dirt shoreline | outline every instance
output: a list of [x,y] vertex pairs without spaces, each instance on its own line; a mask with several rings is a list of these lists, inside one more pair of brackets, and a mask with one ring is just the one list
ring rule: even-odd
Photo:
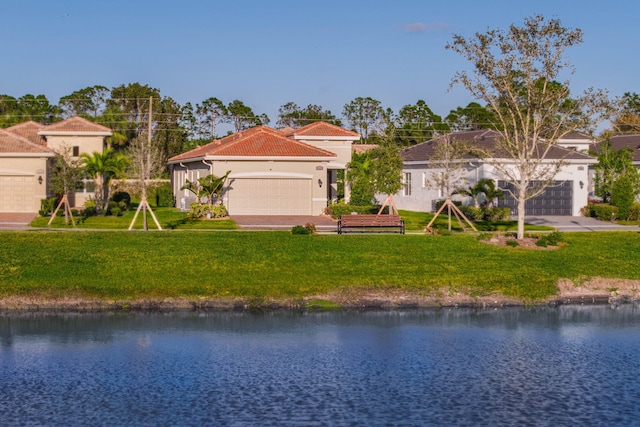
[[0,298],[0,312],[88,312],[157,311],[161,312],[180,311],[259,311],[284,309],[309,311],[330,309],[345,310],[389,310],[451,307],[468,308],[496,308],[541,305],[547,306],[640,303],[640,280],[593,278],[577,284],[569,280],[561,280],[558,284],[558,294],[543,300],[531,301],[507,297],[499,295],[477,296],[440,290],[437,295],[427,295],[402,291],[390,291],[351,289],[346,291],[297,299],[265,300],[260,299],[186,298],[145,298],[133,300],[113,300],[94,298],[72,297],[56,298],[21,296],[12,296]]

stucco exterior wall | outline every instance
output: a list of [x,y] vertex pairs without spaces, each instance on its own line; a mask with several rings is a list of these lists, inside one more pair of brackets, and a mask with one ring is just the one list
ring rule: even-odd
[[[13,192],[12,185],[12,177],[22,177],[21,179],[24,183],[24,188],[29,188],[29,191],[22,192],[21,199],[17,203],[28,205],[27,212],[39,212],[41,199],[47,198],[48,166],[47,168],[48,157],[0,157],[0,183],[3,187],[0,192],[0,196],[4,199],[5,206],[10,206],[11,201],[8,199]],[[38,177],[42,177],[42,183],[38,182]]]
[[70,148],[75,146],[79,146],[79,153],[84,153],[91,154],[94,152],[98,152],[102,153],[104,144],[104,136],[73,136],[67,135],[63,136],[53,135],[46,136],[47,142],[47,146],[55,151],[59,151],[62,146],[65,145]]

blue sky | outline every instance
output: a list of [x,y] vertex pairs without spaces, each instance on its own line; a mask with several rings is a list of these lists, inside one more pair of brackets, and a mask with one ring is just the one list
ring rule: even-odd
[[227,103],[238,98],[259,114],[267,113],[274,124],[279,107],[290,100],[303,107],[313,102],[340,116],[344,105],[358,96],[376,98],[396,112],[404,105],[424,99],[433,111],[444,116],[451,110],[473,101],[462,88],[447,90],[454,74],[468,65],[453,52],[444,48],[454,33],[471,37],[475,32],[522,23],[525,17],[540,13],[548,18],[559,18],[563,25],[584,30],[584,44],[566,51],[577,72],[571,77],[574,92],[590,87],[607,89],[613,95],[639,91],[638,61],[640,2],[634,1],[504,1],[352,0],[298,1],[110,0],[1,0],[3,59],[0,69],[0,93],[18,97],[28,93],[45,95],[53,103],[76,90],[95,85],[114,86],[137,82],[150,85],[183,104],[189,101],[195,104],[213,95]]

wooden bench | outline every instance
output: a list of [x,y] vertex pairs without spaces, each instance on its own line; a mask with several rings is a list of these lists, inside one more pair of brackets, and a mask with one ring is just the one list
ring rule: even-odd
[[405,235],[405,223],[399,215],[394,215],[382,214],[378,215],[372,214],[358,214],[356,215],[341,215],[338,221],[338,234],[342,234],[350,232],[368,233],[371,232],[398,232]]

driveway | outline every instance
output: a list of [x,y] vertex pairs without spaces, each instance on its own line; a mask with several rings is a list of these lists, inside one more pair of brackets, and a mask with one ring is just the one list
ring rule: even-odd
[[28,228],[30,222],[36,218],[37,214],[33,213],[0,213],[0,229],[23,229]]
[[590,217],[556,216],[526,216],[524,222],[534,225],[542,225],[555,227],[558,231],[569,232],[592,231],[633,231],[640,232],[640,227],[636,226],[626,226],[604,221],[600,221]]
[[239,216],[231,216],[230,218],[235,221],[237,225],[243,229],[256,230],[277,230],[290,229],[294,226],[299,225],[303,226],[308,223],[313,223],[318,231],[337,231],[337,223],[331,217],[325,216],[257,216],[247,216],[241,215]]

